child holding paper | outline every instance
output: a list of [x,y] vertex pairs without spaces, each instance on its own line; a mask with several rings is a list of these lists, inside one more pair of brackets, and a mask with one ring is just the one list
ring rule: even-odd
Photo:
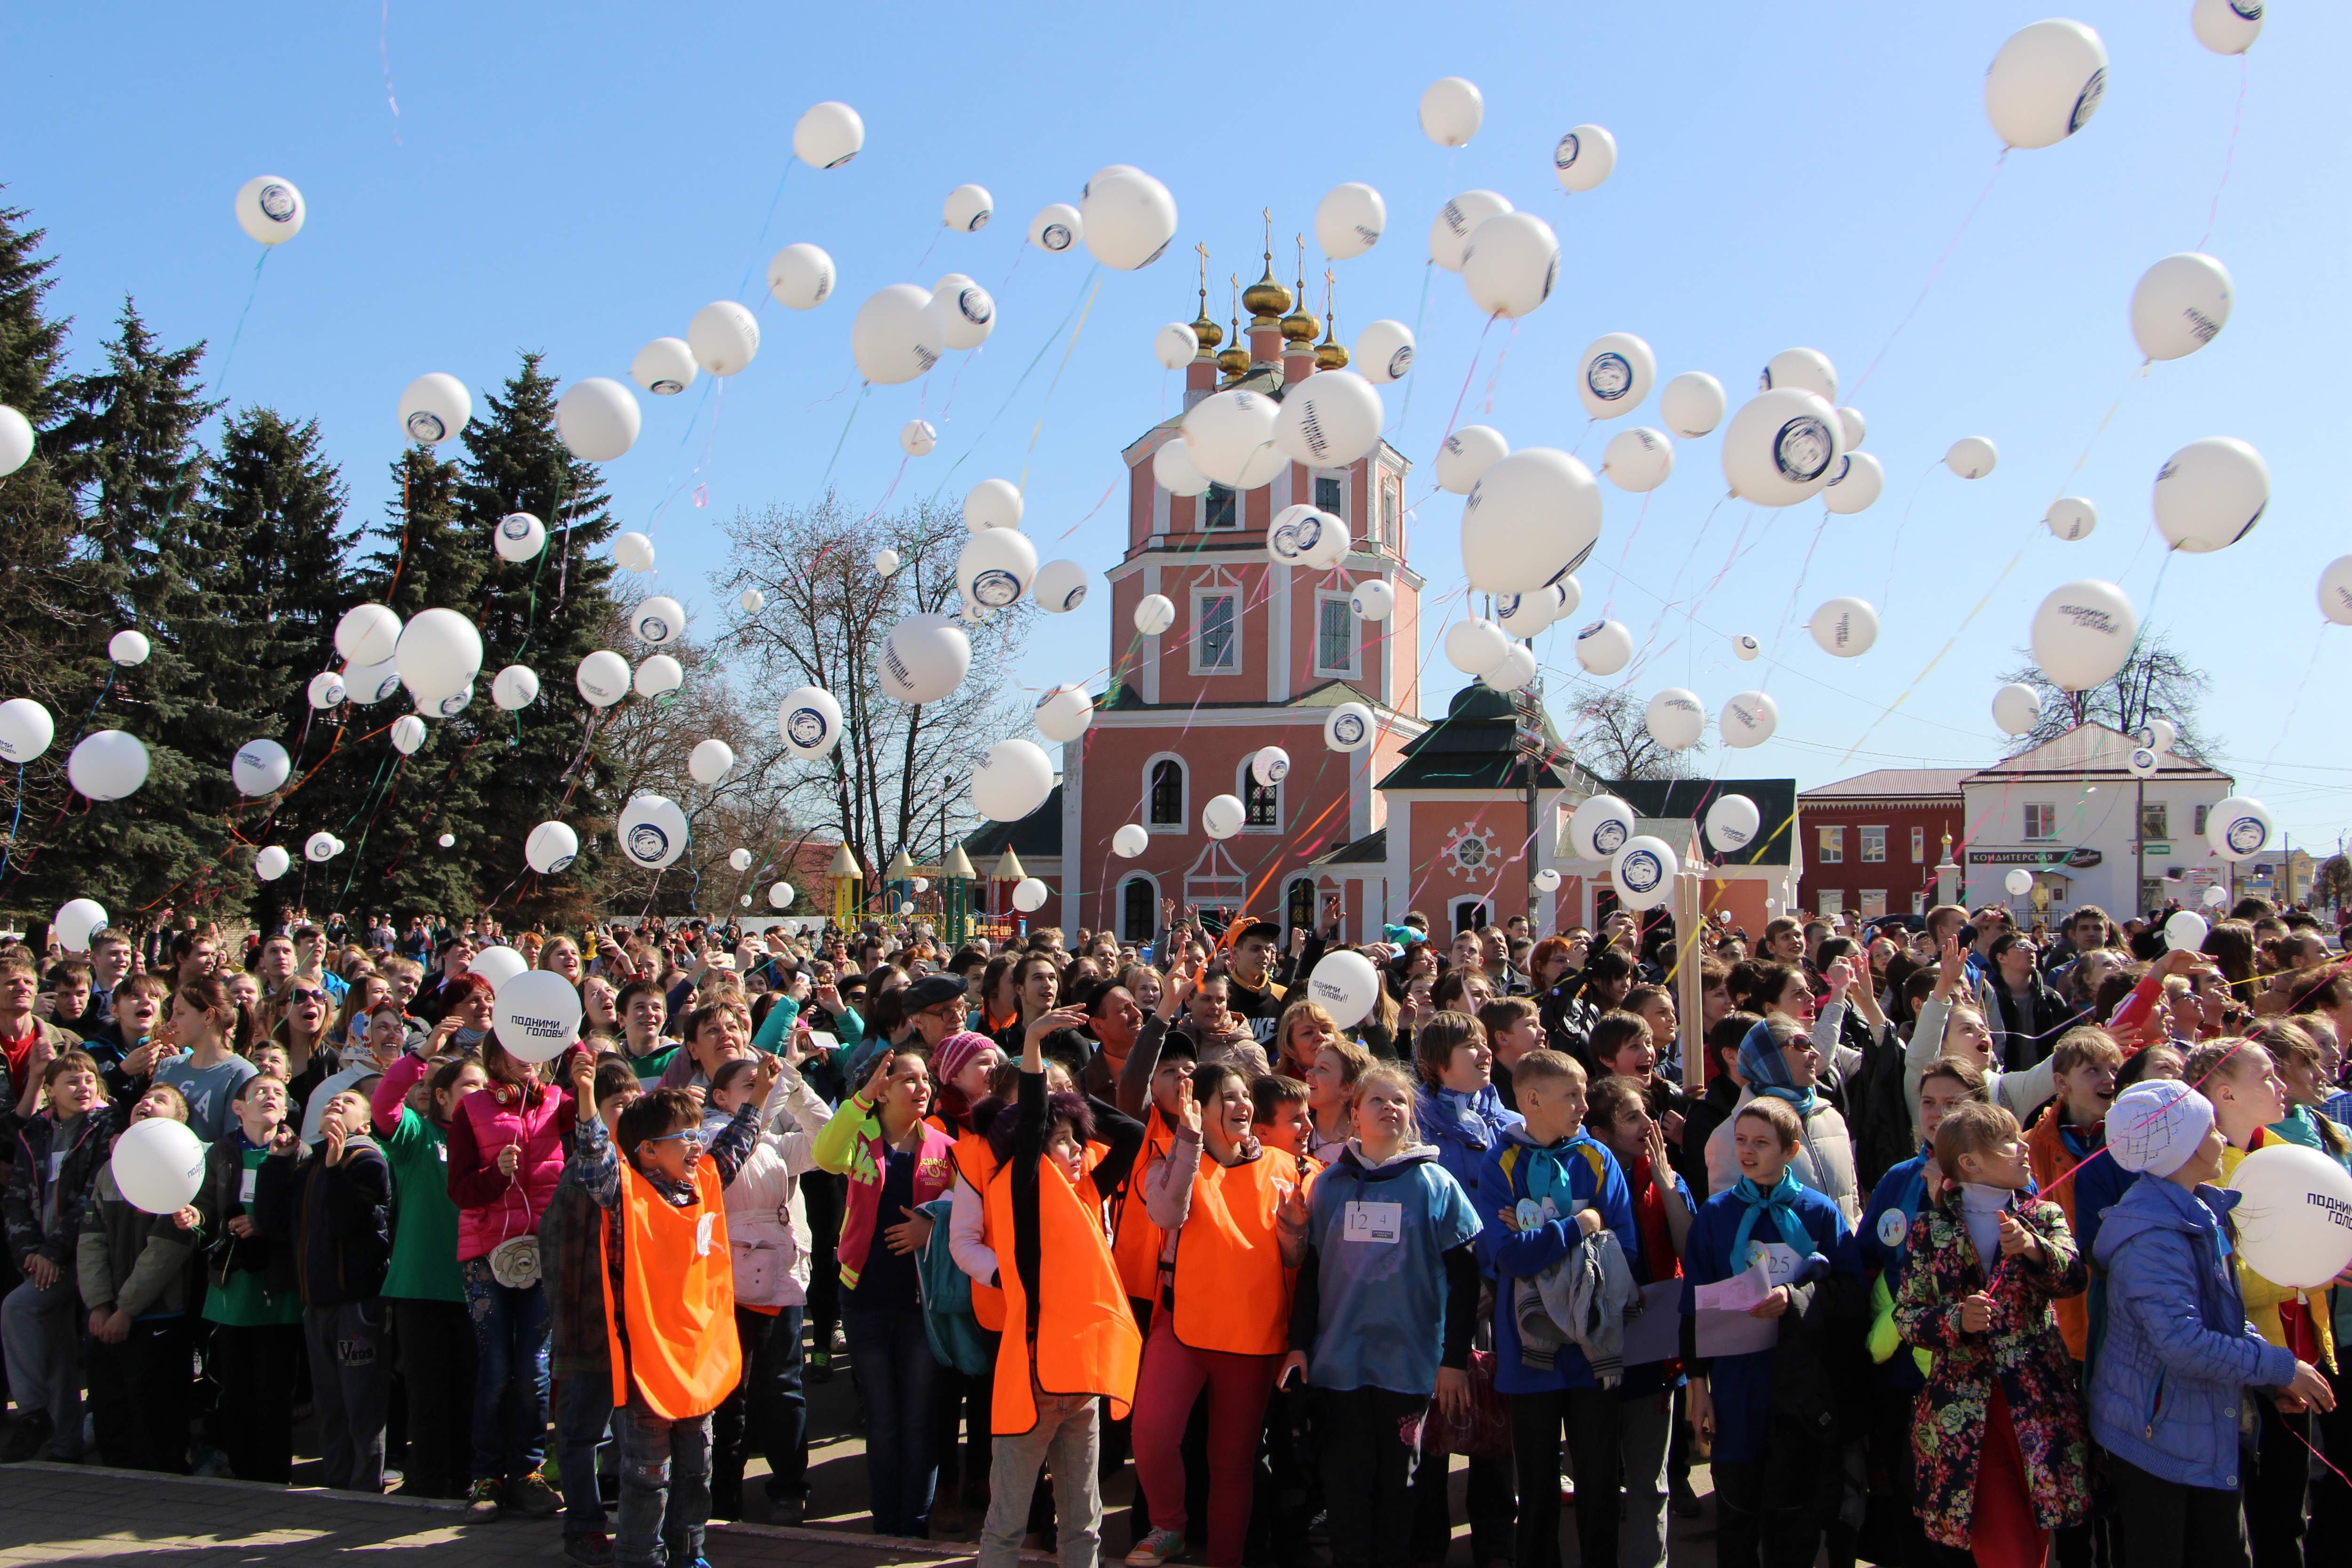
[[[1843,1477],[1832,1390],[1818,1356],[1822,1322],[1860,1303],[1861,1278],[1853,1237],[1835,1201],[1798,1182],[1789,1171],[1802,1128],[1795,1110],[1782,1099],[1759,1098],[1741,1106],[1729,1128],[1739,1180],[1702,1205],[1686,1237],[1682,1311],[1694,1322],[1688,1408],[1695,1436],[1714,1444],[1713,1471],[1719,1512],[1717,1562],[1724,1568],[1753,1568],[1764,1545],[1769,1563],[1792,1567],[1811,1563],[1837,1506]],[[1718,1309],[1723,1292],[1707,1289],[1732,1281],[1750,1320],[1779,1321],[1774,1339],[1718,1337],[1716,1324],[1739,1315]]]

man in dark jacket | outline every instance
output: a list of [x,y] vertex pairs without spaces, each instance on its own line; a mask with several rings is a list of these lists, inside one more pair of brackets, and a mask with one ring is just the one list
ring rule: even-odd
[[17,1127],[4,1205],[9,1256],[24,1277],[0,1309],[0,1331],[10,1385],[21,1414],[0,1452],[0,1460],[16,1463],[42,1454],[66,1463],[79,1462],[81,1447],[81,1384],[76,1261],[83,1215],[96,1170],[107,1158],[117,1121],[106,1100],[98,1065],[86,1052],[70,1048],[48,1061],[42,1072],[47,1107]]

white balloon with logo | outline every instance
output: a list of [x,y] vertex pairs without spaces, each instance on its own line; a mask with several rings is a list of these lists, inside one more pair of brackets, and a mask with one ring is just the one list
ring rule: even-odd
[[1082,685],[1059,685],[1050,690],[1035,704],[1032,721],[1047,740],[1065,744],[1076,741],[1090,727],[1095,709],[1092,698]]
[[1727,405],[1724,387],[1717,378],[1705,373],[1685,371],[1671,379],[1660,394],[1659,415],[1672,433],[1686,439],[1696,439],[1710,434],[1721,422]]
[[1516,319],[1528,315],[1549,299],[1560,270],[1558,236],[1548,223],[1530,213],[1514,212],[1495,216],[1478,226],[1463,249],[1462,273],[1466,292],[1476,308],[1495,318]]
[[1351,362],[1370,382],[1383,384],[1400,379],[1411,371],[1415,353],[1415,333],[1402,321],[1384,319],[1370,322],[1359,335]]
[[1734,749],[1746,749],[1759,745],[1770,738],[1777,729],[1778,716],[1777,704],[1769,695],[1759,690],[1742,691],[1727,700],[1718,719],[1718,727],[1725,746]]
[[1019,600],[1027,591],[1039,568],[1034,546],[1024,534],[1013,528],[990,528],[969,537],[960,552],[956,568],[956,586],[967,605],[992,610],[1006,608]]
[[575,684],[582,697],[594,708],[608,708],[621,701],[630,690],[632,673],[626,659],[612,650],[597,650],[584,657],[576,668]]
[[2151,266],[2136,285],[2130,303],[2130,324],[2137,345],[2149,360],[2168,361],[2184,357],[2209,344],[2227,323],[2231,307],[2231,279],[2226,268],[2214,258],[2194,251],[2168,256]]
[[2137,635],[2137,613],[2121,588],[2111,583],[2085,578],[2060,585],[2046,596],[2031,620],[2030,643],[2036,665],[2053,684],[2070,692],[2095,688],[2114,677],[2126,662]]
[[1165,184],[1139,169],[1115,164],[1094,174],[1081,195],[1082,240],[1088,251],[1105,266],[1120,270],[1136,270],[1158,259],[1174,237],[1179,219],[1176,203]]
[[1674,879],[1681,868],[1675,851],[1664,840],[1646,835],[1630,838],[1617,850],[1612,861],[1611,873],[1621,904],[1637,910],[1662,907],[1672,896]]
[[1578,634],[1574,651],[1580,666],[1589,674],[1604,677],[1617,673],[1630,661],[1633,648],[1632,634],[1624,625],[1612,618],[1586,625]]
[[1442,268],[1457,274],[1463,270],[1465,253],[1475,230],[1487,220],[1515,211],[1509,199],[1494,191],[1475,189],[1461,193],[1444,204],[1433,222],[1429,238],[1430,258]]
[[2096,508],[2091,500],[2077,497],[2066,497],[2053,502],[2045,515],[2044,524],[2055,539],[2071,542],[2087,538],[2096,527],[2097,518]]
[[247,237],[267,247],[275,247],[298,236],[307,218],[307,205],[299,189],[291,182],[277,175],[255,176],[241,186],[233,203],[236,218]]
[[1257,488],[1270,481],[1289,460],[1275,442],[1275,426],[1282,408],[1270,398],[1248,389],[1232,388],[1204,397],[1186,414],[1181,427],[1190,460],[1211,480],[1239,491]]
[[492,684],[492,700],[495,706],[502,710],[518,711],[535,701],[540,692],[540,680],[534,670],[518,664],[503,668],[494,679]]
[[2028,733],[2039,723],[2042,700],[2034,688],[2021,683],[2008,683],[1997,689],[1992,701],[1992,715],[1997,727],[2005,734],[2013,737]]
[[534,514],[518,511],[506,514],[494,528],[493,549],[500,559],[509,563],[522,563],[535,558],[544,550],[546,531],[542,522]]
[[1321,1007],[1339,1029],[1350,1029],[1369,1016],[1380,998],[1381,982],[1380,973],[1369,959],[1352,950],[1326,952],[1310,973],[1306,985],[1307,999]]
[[1986,75],[1983,90],[1986,114],[1997,134],[2012,149],[2040,149],[2066,139],[2089,121],[2101,101],[2106,80],[2107,54],[2098,34],[2083,23],[2063,19],[2037,21],[2013,34],[1997,53]]
[[961,232],[976,232],[985,226],[992,214],[992,197],[986,188],[976,184],[964,184],[952,189],[943,201],[942,220],[947,227]]
[[1346,468],[1371,452],[1380,443],[1384,412],[1380,394],[1365,377],[1347,369],[1320,372],[1286,390],[1273,424],[1272,439],[1282,454],[1307,467]]
[[1769,359],[1759,375],[1759,391],[1794,390],[1810,392],[1830,404],[1836,404],[1839,381],[1833,365],[1825,354],[1811,348],[1794,348],[1780,352]]
[[992,334],[996,320],[996,307],[987,289],[964,274],[951,273],[941,279],[934,288],[934,300],[945,326],[947,347],[952,351],[967,351],[979,347]]
[[2268,844],[2274,824],[2268,809],[2251,797],[2231,796],[2212,806],[2208,812],[2206,836],[2211,851],[2225,861],[2239,862],[2261,851]]
[[414,380],[404,391],[398,406],[398,416],[404,434],[411,440],[425,446],[436,445],[457,434],[470,419],[471,405],[469,391],[453,375],[431,372]]
[[1655,355],[1646,342],[1633,333],[1607,333],[1588,346],[1578,368],[1578,394],[1587,414],[1597,419],[1612,419],[1630,413],[1646,399],[1656,375]]
[[1211,797],[1203,805],[1201,817],[1202,829],[1208,837],[1220,840],[1231,837],[1239,832],[1245,820],[1245,810],[1239,797],[1229,794],[1220,794]]
[[1955,441],[1948,450],[1944,459],[1945,466],[1963,479],[1975,479],[1990,474],[1997,465],[1998,455],[1995,444],[1988,438],[1980,437],[1967,437]]
[[831,294],[836,282],[836,269],[830,254],[819,247],[806,243],[797,243],[785,247],[772,258],[766,273],[770,294],[780,303],[795,310],[811,310],[824,302]]
[[657,699],[680,689],[684,679],[684,669],[679,661],[669,655],[657,653],[648,656],[639,663],[633,675],[632,688],[638,696],[650,700]]
[[1760,827],[1760,813],[1754,802],[1746,795],[1733,794],[1718,796],[1709,806],[1704,819],[1705,835],[1720,853],[1734,853],[1746,848],[1755,841]]
[[1839,458],[1822,494],[1827,510],[1839,515],[1852,515],[1869,509],[1883,494],[1885,474],[1879,459],[1868,452],[1851,452]]
[[332,834],[322,830],[310,836],[305,845],[305,858],[313,863],[323,863],[341,852],[342,843]]
[[630,376],[641,388],[656,396],[677,395],[693,384],[699,373],[692,348],[685,339],[665,336],[649,341],[631,361]]
[[615,836],[625,855],[634,863],[644,868],[659,869],[675,862],[686,850],[688,826],[682,809],[676,803],[657,795],[635,795],[625,806],[616,824]]
[[801,161],[818,169],[835,169],[846,164],[862,149],[865,129],[861,116],[848,105],[829,100],[812,106],[797,121],[793,134],[793,152]]
[[1726,429],[1721,456],[1723,472],[1734,493],[1759,506],[1784,507],[1810,499],[1824,489],[1842,453],[1842,432],[1833,408],[1825,398],[1811,391],[1784,387],[1760,393],[1735,413]]
[[961,685],[969,670],[971,654],[968,636],[949,617],[934,614],[915,614],[901,618],[892,629],[878,656],[877,665],[877,685],[884,695],[898,701],[920,703],[945,698]]
[[1370,707],[1363,703],[1351,701],[1338,704],[1327,717],[1324,726],[1324,739],[1328,750],[1349,754],[1362,750],[1375,740],[1375,717]]
[[1086,568],[1076,562],[1066,558],[1048,562],[1039,567],[1031,586],[1032,597],[1041,609],[1049,614],[1065,614],[1078,608],[1087,598],[1089,589],[1089,578]]
[[1580,460],[1558,448],[1538,447],[1515,451],[1490,466],[1474,486],[1463,508],[1461,542],[1465,578],[1475,591],[1502,595],[1538,591],[1578,569],[1591,552],[1602,524],[1602,504],[1597,481]]
[[813,686],[803,686],[785,695],[780,707],[778,719],[779,733],[794,755],[809,761],[829,754],[841,738],[842,714],[839,703],[827,690]]
[[1020,820],[1037,809],[1052,791],[1055,769],[1044,751],[1034,742],[1018,737],[997,742],[975,766],[971,777],[970,789],[973,807],[983,818],[1006,823]]
[[544,875],[559,874],[570,867],[578,855],[579,842],[576,830],[562,821],[549,820],[538,824],[526,838],[525,861],[532,871]]
[[1618,153],[1614,134],[1598,124],[1583,124],[1573,128],[1559,138],[1554,152],[1555,177],[1565,191],[1579,193],[1591,191],[1603,183],[1613,170]]
[[683,633],[686,618],[684,607],[676,598],[657,595],[642,601],[631,614],[632,631],[638,639],[649,645],[661,646],[675,642]]
[[1659,488],[1672,474],[1675,456],[1671,439],[1659,430],[1638,426],[1618,432],[1604,447],[1602,475],[1628,493],[1645,493]]
[[1488,426],[1474,425],[1454,429],[1444,437],[1435,458],[1435,475],[1439,487],[1452,494],[1468,495],[1484,474],[1510,452],[1507,440],[1499,431]]
[[1181,370],[1192,362],[1200,351],[1199,340],[1192,326],[1179,322],[1171,322],[1162,326],[1155,335],[1153,346],[1154,356],[1164,370]]
[[1077,207],[1066,203],[1054,203],[1041,208],[1033,219],[1028,231],[1028,240],[1031,245],[1050,254],[1066,252],[1079,242],[1083,233],[1083,220]]
[[54,740],[54,720],[47,708],[34,700],[17,697],[0,703],[0,760],[19,766],[27,765],[47,752]]
[[[2259,37],[2264,21],[2264,7],[2260,0],[2194,0],[2191,14],[2192,29],[2200,42],[2210,51],[2226,56],[2244,53]],[[2264,1278],[2284,1278],[2266,1274]]]
[[1822,602],[1808,622],[1808,628],[1818,647],[1833,657],[1850,658],[1864,654],[1874,643],[1878,631],[1878,617],[1874,607],[1857,597],[1837,597]]
[[719,300],[705,305],[689,320],[687,341],[698,364],[716,376],[726,377],[747,368],[756,355],[761,341],[757,319],[750,310],[733,300]]
[[1364,620],[1376,623],[1385,622],[1393,612],[1396,601],[1393,588],[1385,579],[1372,578],[1355,584],[1350,593],[1350,608],[1356,616]]
[[2276,1140],[2247,1155],[2229,1178],[2228,1184],[2241,1198],[2231,1213],[2231,1228],[2245,1266],[2265,1280],[2297,1291],[2326,1289],[2352,1262],[2352,1173],[2326,1152]]
[[578,1039],[584,1006],[580,991],[562,973],[547,970],[531,970],[514,975],[497,987],[494,1010],[496,1033],[500,1048],[520,1060],[533,1063],[549,1062],[562,1055]]
[[1696,694],[1685,689],[1667,688],[1653,697],[1645,709],[1645,729],[1659,745],[1671,752],[1685,750],[1696,744],[1704,735],[1706,719],[1706,709]]
[[279,742],[266,738],[250,741],[237,750],[231,763],[232,782],[241,794],[250,797],[266,796],[283,785],[291,773],[291,758]]
[[1318,246],[1331,260],[1348,259],[1365,253],[1376,244],[1386,228],[1387,211],[1384,200],[1374,187],[1356,181],[1335,185],[1319,202],[1315,216],[1315,232]]
[[2230,437],[2210,437],[2192,442],[2175,452],[2159,469],[2153,489],[2154,515],[2158,530],[2174,548],[2191,553],[2210,552],[2226,548],[2250,533],[2266,510],[2271,491],[2269,469],[2259,453],[2246,442]]
[[1571,845],[1580,858],[1591,860],[1610,859],[1635,833],[1635,816],[1630,805],[1620,798],[1603,794],[1586,797],[1571,815],[1569,832]]
[[888,284],[869,296],[860,307],[852,325],[851,350],[859,374],[869,382],[881,385],[899,384],[927,374],[947,352],[946,321],[932,293],[910,283]]
[[1150,837],[1148,830],[1139,824],[1128,823],[1117,829],[1112,837],[1111,846],[1113,853],[1122,858],[1133,858],[1140,856],[1149,846]]

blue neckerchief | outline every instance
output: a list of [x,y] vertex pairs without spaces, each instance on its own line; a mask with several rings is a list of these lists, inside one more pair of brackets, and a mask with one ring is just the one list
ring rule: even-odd
[[1810,1115],[1818,1104],[1818,1093],[1810,1086],[1801,1090],[1782,1085],[1759,1084],[1752,1086],[1757,1094],[1772,1096],[1791,1105],[1801,1118]]
[[1780,1238],[1801,1257],[1810,1257],[1816,1249],[1796,1210],[1796,1196],[1802,1189],[1791,1172],[1785,1169],[1780,1179],[1769,1194],[1760,1190],[1752,1180],[1743,1175],[1731,1192],[1744,1208],[1733,1239],[1728,1262],[1729,1278],[1746,1270],[1749,1241],[1759,1216],[1769,1213]]
[[1565,1220],[1574,1213],[1576,1201],[1565,1157],[1575,1141],[1573,1137],[1557,1147],[1530,1146],[1531,1156],[1527,1173],[1528,1196],[1540,1203],[1549,1202],[1551,1215]]

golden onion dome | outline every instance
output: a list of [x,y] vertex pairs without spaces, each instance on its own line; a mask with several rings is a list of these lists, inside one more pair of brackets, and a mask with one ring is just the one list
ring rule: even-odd
[[1303,274],[1303,238],[1301,244],[1302,270],[1296,290],[1297,309],[1281,321],[1280,331],[1286,343],[1311,344],[1321,329],[1321,324],[1315,316],[1305,310],[1305,287]]
[[1265,275],[1243,292],[1242,300],[1255,319],[1271,319],[1280,317],[1289,310],[1293,303],[1291,291],[1272,277],[1270,254],[1267,258]]
[[1324,341],[1317,346],[1315,356],[1318,368],[1323,371],[1331,371],[1346,368],[1350,359],[1349,350],[1336,340],[1336,323],[1329,323]]
[[1203,353],[1214,351],[1223,340],[1225,330],[1208,317],[1204,307],[1202,314],[1190,324]]
[[1229,377],[1238,377],[1249,371],[1251,364],[1250,351],[1242,339],[1237,320],[1234,324],[1234,342],[1217,355],[1216,363],[1220,371]]

